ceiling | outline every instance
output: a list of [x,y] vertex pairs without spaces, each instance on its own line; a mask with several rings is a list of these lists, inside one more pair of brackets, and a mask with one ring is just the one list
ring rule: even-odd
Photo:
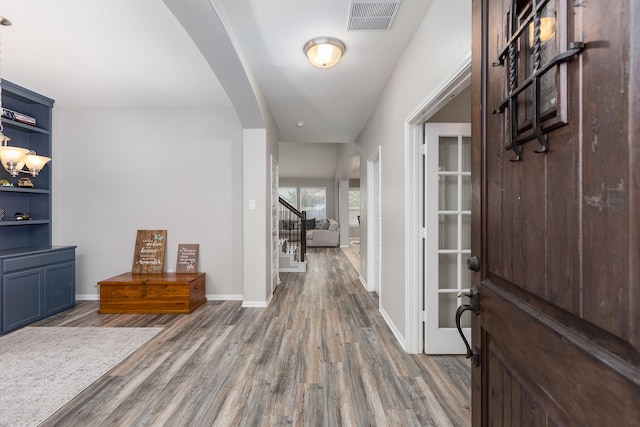
[[1,0],[0,14],[12,21],[11,27],[0,27],[0,71],[3,78],[55,99],[57,107],[68,108],[230,107],[230,101],[209,66],[187,34],[161,0],[94,0],[85,2],[73,0]]
[[[228,107],[232,104],[207,62],[186,32],[161,0],[95,0],[84,2],[73,0],[2,0],[0,14],[13,22],[12,27],[0,27],[0,76],[55,99],[58,106],[65,108],[95,108]],[[220,7],[243,57],[250,66],[277,124],[281,142],[354,142],[369,116],[405,47],[431,4],[432,0],[402,0],[390,31],[351,32],[346,30],[350,0],[209,0]],[[320,36],[330,36],[342,40],[347,48],[346,55],[333,69],[316,69],[305,58],[302,49],[307,40]]]

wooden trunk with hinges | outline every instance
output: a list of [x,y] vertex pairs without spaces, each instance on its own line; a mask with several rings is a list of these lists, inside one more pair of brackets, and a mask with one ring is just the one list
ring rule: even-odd
[[100,306],[98,312],[102,314],[111,313],[148,314],[181,314],[190,313],[198,307],[206,302],[205,291],[205,273],[184,273],[140,274],[124,273],[115,277],[98,282],[100,289]]

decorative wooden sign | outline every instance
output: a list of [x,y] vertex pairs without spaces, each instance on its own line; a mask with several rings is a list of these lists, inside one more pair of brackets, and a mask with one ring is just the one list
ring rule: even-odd
[[176,269],[176,273],[193,273],[197,272],[197,267],[199,248],[199,244],[179,244],[178,249]]
[[132,273],[137,274],[158,274],[163,272],[167,230],[138,230],[137,233],[133,264]]

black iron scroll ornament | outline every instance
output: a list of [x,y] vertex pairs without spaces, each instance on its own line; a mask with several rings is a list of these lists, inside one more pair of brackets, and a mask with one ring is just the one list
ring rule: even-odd
[[[572,42],[566,51],[555,56],[545,64],[541,64],[541,16],[542,10],[550,0],[541,0],[537,2],[529,17],[519,25],[517,13],[517,0],[513,0],[509,11],[511,35],[506,47],[500,54],[498,60],[491,64],[495,67],[504,65],[506,59],[508,63],[509,94],[493,112],[493,114],[502,114],[507,107],[509,111],[510,133],[510,144],[505,148],[513,150],[515,156],[511,161],[516,162],[521,160],[521,148],[518,142],[518,126],[516,116],[516,97],[533,84],[533,94],[532,98],[533,108],[532,126],[533,134],[540,144],[540,148],[533,152],[538,153],[546,153],[548,149],[547,137],[542,128],[541,111],[540,78],[553,67],[569,60],[582,51],[585,46],[584,42]],[[518,86],[518,44],[520,37],[524,35],[533,21],[533,72],[525,80]]]

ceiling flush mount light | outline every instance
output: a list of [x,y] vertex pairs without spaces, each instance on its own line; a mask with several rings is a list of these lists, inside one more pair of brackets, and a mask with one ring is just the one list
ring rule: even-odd
[[[36,177],[45,164],[51,160],[49,157],[39,156],[33,151],[24,148],[8,146],[9,138],[2,133],[4,129],[0,121],[0,162],[5,169],[14,177],[18,176],[20,172],[29,173]],[[10,26],[11,22],[0,15],[0,25],[5,26]],[[2,106],[1,87],[2,79],[0,76],[0,113],[3,112]],[[26,164],[28,171],[22,169]]]
[[330,68],[337,64],[346,50],[345,45],[338,39],[327,37],[319,37],[311,40],[304,45],[303,51],[313,65],[319,68]]

